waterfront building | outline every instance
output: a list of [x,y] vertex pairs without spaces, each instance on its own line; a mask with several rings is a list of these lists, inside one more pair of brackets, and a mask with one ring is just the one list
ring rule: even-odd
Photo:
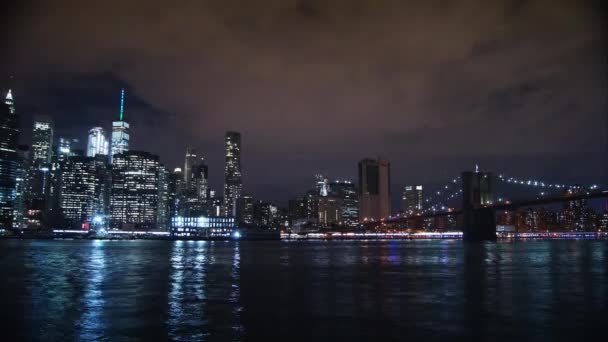
[[96,223],[107,222],[108,208],[109,176],[109,170],[107,166],[107,161],[103,155],[99,155],[95,157],[75,156],[70,156],[61,162],[60,170],[60,190],[59,197],[60,209],[63,221],[63,227],[74,229],[90,229],[92,223]]
[[390,193],[390,164],[387,160],[379,159],[364,159],[360,161],[358,166],[359,180],[359,217],[360,221],[375,220],[379,220],[387,217],[391,214]]
[[228,131],[225,136],[225,174],[224,197],[224,216],[230,216],[234,217],[236,214],[236,205],[237,201],[241,196],[242,189],[241,154],[241,133]]
[[95,157],[97,155],[108,155],[109,151],[108,141],[104,131],[102,127],[94,127],[89,130],[88,136],[87,151],[87,156],[91,157]]
[[205,216],[191,217],[185,217],[179,216],[172,218],[171,223],[172,235],[180,237],[194,237],[212,239],[223,239],[235,237],[235,219],[231,217]]
[[110,208],[110,227],[115,229],[132,230],[153,230],[157,228],[158,219],[159,191],[159,175],[161,167],[158,156],[145,152],[132,150],[115,155],[112,167],[112,180]]
[[9,89],[4,99],[4,103],[0,104],[0,229],[9,229],[13,227],[14,202],[16,194],[15,191],[17,184],[19,165],[19,158],[17,148],[19,132],[18,125],[18,118],[15,109],[13,95]]
[[24,216],[26,209],[26,193],[28,188],[27,183],[27,178],[30,159],[29,150],[29,146],[25,145],[19,145],[17,149],[17,163],[14,204],[13,211],[13,220],[12,225],[14,229],[22,229],[26,227],[25,225]]
[[32,144],[30,155],[31,159],[27,177],[27,188],[25,192],[26,205],[25,218],[27,228],[38,229],[42,227],[42,217],[47,208],[50,199],[51,185],[51,162],[53,154],[53,140],[54,132],[53,121],[47,116],[36,116],[33,123]]
[[130,136],[130,128],[129,123],[124,120],[124,108],[125,92],[124,87],[121,91],[120,101],[119,120],[112,122],[111,145],[111,152],[110,159],[112,162],[114,154],[118,154],[129,150]]
[[170,173],[168,169],[161,165],[159,168],[158,179],[158,199],[157,222],[157,230],[168,230],[170,225],[171,212],[172,188],[171,184]]

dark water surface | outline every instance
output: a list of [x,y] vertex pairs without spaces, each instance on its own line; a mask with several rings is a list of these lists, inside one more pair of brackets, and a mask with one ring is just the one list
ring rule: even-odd
[[465,245],[460,241],[211,242],[121,241],[32,241],[4,240],[0,242],[0,301],[4,340],[167,340],[346,341],[369,340],[381,341],[428,340],[608,340],[608,246],[606,241],[524,241]]

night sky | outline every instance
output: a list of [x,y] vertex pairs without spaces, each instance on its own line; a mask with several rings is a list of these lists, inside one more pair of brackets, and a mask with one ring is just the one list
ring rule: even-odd
[[126,119],[132,126],[131,148],[159,154],[163,163],[172,169],[183,164],[185,145],[193,144],[209,161],[211,184],[218,191],[223,185],[223,136],[226,130],[242,131],[244,189],[258,198],[282,202],[312,187],[312,174],[322,171],[334,178],[356,179],[358,160],[380,155],[392,161],[393,193],[404,183],[437,183],[479,163],[482,168],[558,182],[606,183],[608,37],[602,1],[380,1],[376,0],[310,1],[277,0],[273,1],[75,1],[55,0],[51,1],[13,1],[1,14],[3,46],[0,62],[1,88],[6,89],[11,74],[16,106],[22,118],[22,143],[30,144],[32,115],[47,114],[55,118],[57,134],[86,140],[87,129],[100,124],[109,131],[111,122],[118,118],[120,87],[127,88]]

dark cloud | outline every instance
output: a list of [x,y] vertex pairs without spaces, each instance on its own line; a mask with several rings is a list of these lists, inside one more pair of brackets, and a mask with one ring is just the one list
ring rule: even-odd
[[[27,129],[31,115],[42,111],[55,117],[61,133],[84,136],[87,127],[110,121],[116,114],[119,87],[128,88],[128,116],[133,128],[133,146],[160,154],[167,166],[181,165],[185,144],[194,144],[210,159],[213,186],[221,187],[223,132],[229,129],[243,132],[245,189],[262,197],[282,200],[307,188],[310,175],[321,169],[339,178],[356,177],[356,163],[361,157],[381,155],[391,159],[395,184],[450,178],[475,161],[487,161],[488,167],[509,169],[516,173],[539,172],[538,177],[575,174],[591,182],[602,178],[606,157],[606,37],[600,2],[548,1],[367,1],[363,0],[317,1],[310,0],[137,2],[133,1],[60,1],[46,2],[20,1],[6,11],[4,46],[11,47],[2,56],[0,73],[14,72],[17,101]],[[544,156],[557,156],[565,162],[553,164]]]

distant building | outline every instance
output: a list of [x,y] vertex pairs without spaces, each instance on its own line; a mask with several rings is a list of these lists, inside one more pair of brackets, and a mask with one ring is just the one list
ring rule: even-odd
[[342,201],[339,197],[328,196],[324,197],[320,197],[318,204],[318,223],[323,226],[327,226],[341,222],[342,216]]
[[29,165],[27,180],[27,188],[25,192],[26,204],[25,219],[27,228],[36,229],[42,228],[43,224],[43,215],[47,209],[48,205],[51,188],[51,161],[53,153],[53,140],[54,132],[52,120],[46,116],[36,116],[33,123],[32,144],[30,155],[31,161]]
[[359,162],[359,217],[360,221],[373,220],[379,220],[387,217],[391,215],[390,194],[390,163],[382,159],[365,159]]
[[95,157],[97,155],[108,155],[109,151],[109,146],[108,141],[103,128],[99,127],[95,127],[90,129],[88,135],[87,152],[87,156],[91,157]]
[[26,193],[28,188],[27,183],[27,178],[30,159],[29,152],[29,146],[25,145],[19,145],[17,151],[18,158],[17,163],[16,179],[13,216],[13,229],[21,229],[26,228],[24,217],[26,209]]
[[63,137],[60,137],[57,144],[56,155],[59,162],[63,161],[69,157],[77,155],[75,147],[78,142],[78,139],[71,139]]
[[130,230],[134,229],[143,230],[152,230],[157,228],[159,197],[159,175],[161,167],[158,156],[146,152],[136,151],[129,151],[115,155],[112,170],[112,189],[110,205],[110,224],[111,228]]
[[109,171],[106,159],[102,156],[93,157],[75,156],[71,156],[61,162],[60,182],[61,186],[59,198],[60,198],[60,207],[66,227],[74,229],[89,228],[92,221],[102,221],[107,222],[108,209],[109,179]]
[[255,211],[254,213],[255,202],[253,197],[249,195],[243,195],[237,202],[237,223],[240,225],[244,225],[248,226],[254,224],[254,217]]
[[237,132],[232,132],[228,131],[225,136],[225,175],[224,198],[224,216],[230,216],[234,217],[236,214],[236,206],[237,200],[241,197],[242,187],[241,156],[241,134]]
[[158,199],[157,222],[157,230],[169,230],[170,225],[172,192],[170,173],[164,166],[160,165],[158,171]]
[[183,173],[185,187],[190,187],[190,183],[192,178],[193,169],[198,160],[197,156],[196,151],[193,147],[187,145],[185,156],[184,166]]
[[53,122],[49,116],[36,116],[34,119],[32,141],[32,163],[37,169],[44,165],[48,165],[51,161],[53,146],[54,129]]
[[124,87],[121,91],[119,121],[112,122],[111,148],[111,152],[110,159],[112,161],[115,154],[122,153],[129,150],[130,134],[130,127],[128,123],[124,119],[124,102],[125,92]]
[[19,132],[18,125],[18,118],[15,109],[11,91],[9,90],[6,95],[4,103],[0,104],[0,229],[9,229],[13,227],[13,219],[15,195],[19,170],[19,156],[17,150]]
[[358,224],[359,214],[359,200],[356,187],[354,183],[350,181],[339,181],[337,180],[329,184],[330,195],[339,199],[340,201],[340,214],[339,223],[348,226],[355,226]]
[[403,188],[401,203],[401,209],[404,213],[409,214],[417,213],[422,211],[423,207],[424,200],[423,193],[423,186],[421,185],[411,186],[413,185],[408,185]]
[[235,231],[235,219],[231,217],[203,216],[195,217],[184,217],[178,216],[171,219],[171,228],[173,236],[184,237],[199,237],[211,239],[224,239],[232,237]]

